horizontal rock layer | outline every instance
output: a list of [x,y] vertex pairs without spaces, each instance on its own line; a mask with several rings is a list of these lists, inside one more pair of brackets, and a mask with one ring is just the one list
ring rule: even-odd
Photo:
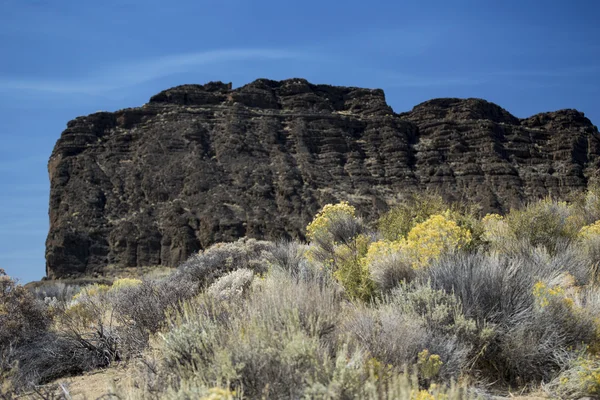
[[382,90],[314,85],[300,78],[283,81],[258,80],[235,90],[228,84],[184,85],[160,92],[142,107],[89,115],[70,121],[54,148],[48,165],[51,183],[50,224],[46,253],[48,276],[53,278],[103,273],[108,266],[129,267],[156,265],[175,266],[193,253],[214,243],[246,236],[259,238],[302,237],[306,225],[324,204],[348,199],[364,216],[372,217],[400,200],[407,192],[434,189],[452,200],[477,202],[486,210],[500,210],[550,194],[563,199],[586,188],[590,177],[598,171],[600,159],[600,138],[597,128],[577,110],[562,110],[520,120],[496,105],[479,99],[435,99],[416,106],[411,112],[396,114],[387,104]]

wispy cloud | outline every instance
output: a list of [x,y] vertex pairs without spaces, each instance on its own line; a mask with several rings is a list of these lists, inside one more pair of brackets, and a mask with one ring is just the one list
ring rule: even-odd
[[600,73],[600,66],[589,65],[591,66],[568,67],[552,69],[520,69],[489,71],[481,70],[463,74],[446,76],[441,73],[435,76],[406,74],[395,72],[376,70],[372,71],[374,75],[381,79],[384,87],[433,87],[456,86],[475,86],[490,83],[515,84],[521,87],[525,86],[538,88],[543,87],[557,87],[566,85],[564,81],[556,81],[557,78],[569,78]]
[[473,86],[486,83],[486,78],[479,76],[445,76],[442,74],[434,76],[409,74],[378,70],[373,70],[372,73],[381,81],[380,86],[389,87],[433,87],[456,86]]
[[432,87],[455,86],[474,86],[486,83],[486,80],[481,78],[459,77],[436,77],[414,76],[403,76],[393,80],[386,86],[395,87]]
[[226,62],[233,62],[258,60],[269,61],[299,59],[304,57],[305,53],[273,49],[260,49],[232,49],[187,53],[163,56],[136,62],[119,63],[94,72],[88,77],[82,77],[64,80],[6,77],[0,77],[0,91],[13,90],[25,90],[47,92],[62,94],[97,94],[139,84],[163,77],[180,73],[188,72],[197,67],[211,65]]
[[529,77],[550,78],[573,77],[600,73],[600,66],[596,65],[589,65],[587,66],[565,67],[561,67],[553,69],[511,69],[487,72],[486,75],[500,77],[504,76],[511,77]]

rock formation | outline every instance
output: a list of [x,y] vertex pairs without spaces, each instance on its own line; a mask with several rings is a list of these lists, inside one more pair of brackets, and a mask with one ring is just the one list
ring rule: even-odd
[[48,277],[66,277],[101,272],[109,265],[128,267],[156,265],[175,266],[196,251],[215,243],[245,236],[261,238],[302,237],[305,226],[324,204],[348,199],[367,217],[379,213],[411,191],[433,189],[454,200],[479,202],[486,210],[499,210],[549,194],[564,198],[587,187],[588,179],[600,168],[600,138],[597,128],[577,110],[562,110],[520,120],[498,106],[480,99],[437,99],[422,103],[409,112],[397,114],[387,105],[382,90],[314,85],[300,78],[282,81],[258,80],[235,90],[228,84],[184,85],[160,92],[142,107],[89,115],[70,121],[54,148],[48,165],[51,183],[49,232],[46,252]]

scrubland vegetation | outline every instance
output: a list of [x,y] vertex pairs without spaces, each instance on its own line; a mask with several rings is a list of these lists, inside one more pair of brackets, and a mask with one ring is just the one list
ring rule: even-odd
[[126,362],[135,373],[134,383],[115,392],[115,399],[235,399],[239,398],[392,399],[459,399],[484,398],[490,393],[537,391],[558,399],[600,395],[600,190],[593,189],[570,204],[547,199],[505,214],[480,216],[466,208],[446,204],[436,196],[417,196],[384,214],[375,224],[365,223],[348,202],[325,206],[307,227],[308,244],[291,241],[270,242],[247,239],[216,245],[192,257],[167,277],[135,279],[125,278],[108,285],[91,285],[81,288],[58,284],[52,289],[28,291],[0,272],[0,372],[4,397],[31,390],[65,376]]

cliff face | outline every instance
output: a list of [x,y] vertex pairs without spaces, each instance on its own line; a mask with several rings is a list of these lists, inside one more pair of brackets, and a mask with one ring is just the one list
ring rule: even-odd
[[124,267],[159,265],[175,266],[199,249],[243,236],[272,238],[301,237],[305,226],[325,203],[348,200],[367,216],[383,211],[409,191],[436,189],[451,199],[478,201],[485,209],[500,209],[548,194],[564,197],[586,188],[588,178],[600,168],[600,138],[597,128],[577,110],[565,110],[518,119],[496,105],[477,99],[437,99],[420,104],[409,113],[395,114],[387,104],[381,90],[313,85],[300,78],[278,82],[261,79],[233,91],[230,84],[185,85],[158,93],[144,107],[97,113],[70,121],[54,149],[48,165],[51,183],[50,206],[50,227],[46,252],[48,277],[61,277],[95,273],[112,264]]

